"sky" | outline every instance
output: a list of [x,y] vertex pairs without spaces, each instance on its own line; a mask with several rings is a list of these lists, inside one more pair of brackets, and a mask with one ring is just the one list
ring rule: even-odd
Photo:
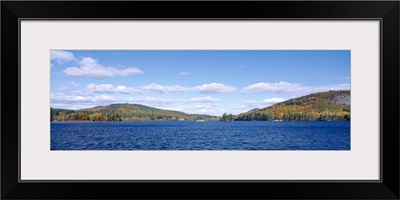
[[333,90],[350,90],[350,50],[344,50],[50,50],[50,106],[54,108],[78,109],[117,103],[125,103],[140,104],[163,109],[174,110],[192,114],[208,114],[220,116],[224,113],[239,114],[255,108],[263,108],[293,98],[317,92]]

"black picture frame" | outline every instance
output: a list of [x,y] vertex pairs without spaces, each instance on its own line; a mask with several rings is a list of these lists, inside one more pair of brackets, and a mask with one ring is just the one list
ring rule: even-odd
[[[172,2],[164,1],[58,1],[1,1],[1,93],[2,97],[1,105],[1,199],[212,199],[335,199],[399,199],[399,62],[399,13],[400,5],[399,1],[254,1],[249,2],[239,1],[199,1],[195,2],[185,1],[176,1]],[[334,19],[338,20],[357,19],[381,19],[381,147],[381,181],[356,181],[323,182],[303,181],[290,182],[284,181],[174,181],[114,182],[78,181],[42,182],[19,182],[19,132],[20,98],[19,81],[17,77],[19,65],[19,23],[21,18],[26,19],[148,19],[210,20],[219,19],[316,19]],[[155,191],[150,193],[146,191]]]

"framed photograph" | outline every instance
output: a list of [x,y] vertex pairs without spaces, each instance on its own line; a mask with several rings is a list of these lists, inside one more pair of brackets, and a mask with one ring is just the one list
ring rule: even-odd
[[[373,1],[337,2],[327,1],[185,2],[94,1],[86,2],[22,2],[2,1],[1,6],[2,14],[2,91],[3,95],[1,145],[1,198],[6,199],[150,199],[193,198],[338,199],[399,199],[399,1]],[[167,193],[147,193],[155,189],[167,189]]]

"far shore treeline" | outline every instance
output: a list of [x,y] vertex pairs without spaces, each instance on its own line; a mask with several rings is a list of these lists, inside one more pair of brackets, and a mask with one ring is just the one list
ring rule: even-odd
[[272,106],[260,109],[255,109],[238,115],[234,117],[234,120],[245,121],[271,121],[275,120],[282,121],[350,121],[350,111],[351,103],[349,90],[345,90],[343,91],[332,91],[316,93],[301,97],[292,99],[272,105]]
[[53,121],[118,121],[138,121],[161,120],[219,120],[216,116],[197,114],[187,114],[182,112],[166,110],[159,109],[138,104],[113,104],[106,106],[99,106],[92,108],[77,110],[60,109],[56,108],[50,108],[50,120]]
[[350,90],[343,91],[332,91],[316,93],[292,99],[264,108],[251,110],[247,112],[237,115],[227,114],[225,113],[220,117],[202,114],[188,114],[178,111],[164,110],[137,104],[113,104],[106,106],[99,106],[92,108],[77,110],[60,109],[56,108],[50,108],[50,121],[139,121],[162,120],[174,121],[195,120],[217,120],[226,122],[229,121],[350,121]]
[[89,111],[79,111],[64,109],[51,108],[50,110],[51,116],[50,120],[53,121],[122,121],[122,120],[121,116],[117,114],[105,113]]

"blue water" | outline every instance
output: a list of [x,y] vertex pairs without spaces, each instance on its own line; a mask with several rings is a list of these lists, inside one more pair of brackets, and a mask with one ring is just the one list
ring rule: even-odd
[[213,122],[175,121],[149,121],[147,122],[51,122],[51,150],[350,150],[350,122],[277,122],[255,121]]

